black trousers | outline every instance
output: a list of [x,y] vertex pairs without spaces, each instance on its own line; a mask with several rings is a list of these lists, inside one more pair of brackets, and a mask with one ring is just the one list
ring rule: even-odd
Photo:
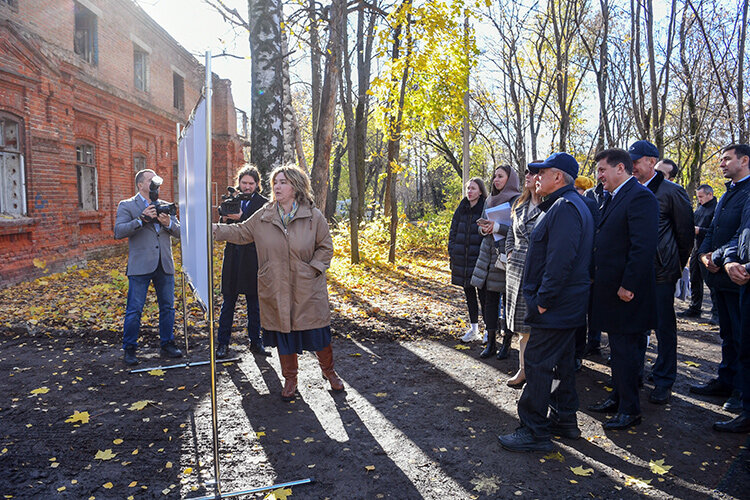
[[716,290],[716,303],[719,317],[722,357],[718,370],[718,377],[721,382],[736,389],[740,389],[740,364],[739,360],[740,350],[741,328],[740,303],[740,293],[726,292]]
[[483,294],[484,296],[482,311],[486,330],[497,330],[498,328],[500,305],[500,292],[491,291],[483,287],[480,291],[480,298]]
[[484,289],[478,289],[470,285],[463,287],[465,293],[467,306],[469,314],[470,322],[473,324],[478,323],[479,313],[479,306],[484,304]]
[[701,268],[702,266],[697,253],[694,249],[690,257],[689,266],[691,293],[691,300],[689,308],[691,310],[700,312],[702,308],[703,298],[703,277]]
[[741,383],[740,387],[743,397],[743,409],[745,414],[750,416],[750,283],[741,287],[740,297],[741,319],[741,329],[740,352],[739,356],[741,373],[740,376]]
[[[548,412],[550,406],[555,410],[560,423],[576,423],[576,413],[579,406],[575,383],[575,363],[574,359],[575,343],[575,329],[544,329],[532,327],[524,356],[526,384],[518,404],[518,414],[522,425],[528,428],[537,439],[550,439]],[[550,394],[555,368],[561,382],[554,393]]]
[[642,372],[642,365],[646,349],[647,333],[616,333],[608,332],[611,355],[611,362],[613,389],[612,398],[619,403],[619,412],[631,415],[637,415],[641,414],[638,383]]

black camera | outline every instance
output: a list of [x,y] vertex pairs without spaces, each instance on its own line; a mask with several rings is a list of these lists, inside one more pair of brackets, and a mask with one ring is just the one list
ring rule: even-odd
[[244,193],[230,186],[227,187],[228,195],[222,195],[222,201],[218,208],[218,212],[220,216],[226,216],[230,214],[236,214],[241,212],[241,201],[248,201],[252,199],[252,193]]
[[[151,201],[151,205],[155,207],[157,215],[162,214],[166,214],[170,216],[176,215],[177,211],[177,207],[175,203],[168,203],[163,201],[159,201],[159,191],[164,179],[155,174],[151,180],[149,188],[149,197]],[[146,222],[155,222],[157,218],[142,216],[142,219]]]

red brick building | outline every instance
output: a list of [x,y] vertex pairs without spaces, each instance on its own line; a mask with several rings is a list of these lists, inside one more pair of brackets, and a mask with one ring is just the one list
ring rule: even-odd
[[[184,124],[199,96],[204,80],[204,67],[131,0],[0,0],[0,287],[39,275],[45,266],[49,272],[84,262],[100,253],[121,250],[126,243],[112,239],[117,202],[135,194],[134,173],[142,168],[151,168],[165,179],[160,197],[176,201],[177,156],[176,123]],[[213,154],[214,192],[220,194],[243,162],[243,140],[238,136],[230,82],[213,76]]]

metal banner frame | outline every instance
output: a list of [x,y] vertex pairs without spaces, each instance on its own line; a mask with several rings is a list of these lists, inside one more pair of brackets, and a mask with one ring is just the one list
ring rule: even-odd
[[[185,343],[185,355],[189,357],[189,349],[187,325],[187,288],[189,287],[206,314],[209,328],[209,341],[210,359],[206,361],[192,362],[188,359],[186,363],[133,370],[129,373],[139,373],[159,369],[182,368],[210,364],[212,429],[213,444],[214,478],[208,480],[204,483],[207,488],[214,488],[215,494],[211,496],[198,497],[192,500],[216,499],[236,497],[292,486],[313,483],[312,477],[269,486],[225,493],[221,492],[216,377],[216,360],[214,332],[214,303],[213,280],[214,273],[213,258],[212,199],[212,85],[211,52],[206,51],[205,56],[205,82],[202,96],[206,101],[206,173],[205,186],[206,190],[207,252],[207,266],[209,291],[206,305],[200,298],[194,286],[190,283],[184,270],[181,273],[181,287],[183,318],[183,332]],[[176,127],[178,146],[184,129],[180,131],[180,126],[177,122]],[[240,357],[221,359],[221,363],[239,361]],[[189,124],[193,119],[197,108],[200,103],[200,98],[188,120]],[[186,186],[182,186],[187,201],[188,192]]]

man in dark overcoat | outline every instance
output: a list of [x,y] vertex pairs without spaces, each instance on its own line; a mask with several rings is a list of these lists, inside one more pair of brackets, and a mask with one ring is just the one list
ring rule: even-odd
[[[255,243],[240,245],[226,243],[223,262],[221,291],[223,296],[223,301],[219,319],[217,358],[222,359],[229,356],[228,344],[230,340],[236,302],[240,293],[245,295],[247,306],[247,327],[251,352],[269,357],[271,353],[265,350],[260,330],[260,317],[257,284],[258,262]],[[246,220],[269,201],[260,194],[261,187],[259,171],[253,166],[246,166],[238,173],[238,190],[252,198],[241,201],[240,212],[227,215],[225,218],[227,223],[238,223]]]
[[603,206],[600,222],[596,230],[593,254],[594,272],[592,321],[595,327],[608,333],[611,355],[613,390],[611,396],[602,403],[588,407],[591,411],[608,413],[617,411],[616,415],[603,425],[605,429],[626,429],[641,422],[641,415],[638,388],[640,366],[645,354],[647,332],[656,327],[656,292],[654,264],[658,235],[658,202],[652,192],[640,184],[632,175],[632,161],[628,152],[621,149],[608,149],[596,154],[597,176],[611,197]]
[[720,158],[720,167],[725,178],[729,179],[727,190],[718,202],[714,217],[698,252],[702,263],[707,268],[706,283],[714,288],[719,318],[720,335],[722,340],[722,357],[718,370],[718,377],[706,383],[691,386],[689,391],[696,394],[729,397],[723,408],[732,411],[740,411],[742,407],[740,396],[740,372],[739,357],[741,332],[740,299],[740,286],[731,280],[724,268],[724,255],[731,241],[740,227],[742,212],[750,192],[750,152],[747,145],[730,145],[723,149]]
[[[543,212],[530,236],[523,277],[523,292],[527,307],[525,319],[531,330],[525,353],[526,385],[518,404],[518,411],[521,427],[512,434],[498,436],[503,448],[513,451],[543,451],[552,449],[551,432],[574,439],[580,436],[577,420],[578,399],[575,386],[575,329],[585,324],[590,284],[590,262],[594,225],[592,214],[573,186],[578,173],[578,162],[568,153],[554,153],[542,163],[528,164],[529,171],[536,174],[536,191],[544,198],[539,206]],[[560,382],[554,393],[550,393],[555,370]],[[553,411],[548,418],[548,407]]]
[[628,150],[633,162],[633,174],[640,183],[651,191],[656,197],[659,205],[658,212],[658,237],[657,250],[653,256],[656,276],[657,336],[657,359],[652,370],[652,374],[655,387],[649,396],[649,401],[656,404],[666,404],[671,396],[671,389],[676,379],[677,365],[677,330],[674,306],[675,285],[681,277],[693,247],[694,237],[694,221],[692,208],[685,189],[667,179],[661,171],[655,169],[660,153],[654,144],[644,140],[634,142]]

